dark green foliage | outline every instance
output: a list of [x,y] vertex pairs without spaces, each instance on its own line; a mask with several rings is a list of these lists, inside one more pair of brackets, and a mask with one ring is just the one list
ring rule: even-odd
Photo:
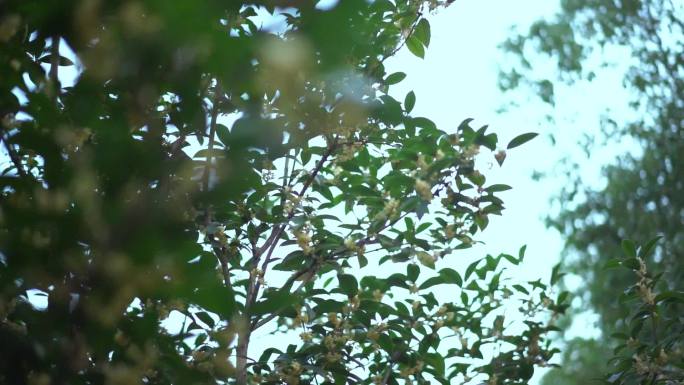
[[663,280],[663,272],[650,272],[645,261],[652,258],[654,247],[659,238],[655,238],[637,250],[632,242],[626,240],[623,245],[627,252],[626,258],[609,260],[609,266],[628,270],[634,275],[632,284],[627,287],[619,299],[620,303],[628,306],[631,311],[622,315],[621,326],[609,337],[618,343],[612,353],[613,357],[609,361],[608,373],[605,377],[607,383],[630,384],[676,384],[684,381],[684,321],[684,291],[672,290],[671,285]]

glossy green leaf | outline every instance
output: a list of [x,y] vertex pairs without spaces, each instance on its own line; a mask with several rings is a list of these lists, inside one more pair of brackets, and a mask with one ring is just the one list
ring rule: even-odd
[[623,240],[621,244],[623,251],[627,257],[636,258],[637,256],[636,246],[634,242],[630,240]]
[[394,72],[396,73],[390,74],[385,80],[386,85],[391,85],[396,84],[400,82],[406,78],[406,73],[402,72]]
[[420,58],[424,58],[425,54],[425,49],[423,44],[417,37],[412,35],[406,41],[406,45],[410,52],[416,56]]
[[340,290],[345,294],[349,296],[355,296],[358,291],[358,283],[356,279],[353,275],[345,274],[339,274],[338,278]]
[[410,91],[406,96],[404,102],[404,108],[407,113],[410,113],[413,109],[415,105],[416,100],[416,96],[414,92]]
[[414,31],[413,36],[415,36],[417,40],[421,42],[425,47],[429,47],[431,36],[431,30],[430,25],[427,19],[423,18],[417,24]]
[[516,137],[509,142],[507,146],[507,149],[511,149],[519,146],[533,139],[537,136],[538,136],[538,133],[526,133]]

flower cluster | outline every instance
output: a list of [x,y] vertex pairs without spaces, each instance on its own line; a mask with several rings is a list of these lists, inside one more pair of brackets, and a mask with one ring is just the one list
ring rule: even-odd
[[364,145],[360,142],[354,142],[344,146],[341,153],[337,155],[336,162],[345,162],[353,159],[357,152],[364,148]]
[[417,360],[419,361],[416,361],[415,365],[402,367],[399,374],[401,377],[405,379],[407,384],[410,383],[408,377],[418,374],[422,372],[424,364],[423,361]]
[[431,201],[433,197],[431,189],[432,187],[430,184],[425,181],[421,179],[417,178],[415,182],[415,189],[418,194],[424,201],[429,202]]
[[283,209],[285,213],[290,214],[298,207],[301,202],[301,197],[297,194],[292,191],[290,186],[284,188],[283,194],[285,195],[285,201]]
[[344,244],[345,248],[349,250],[349,251],[356,252],[358,256],[363,256],[365,252],[365,245],[356,241],[352,238],[347,238],[344,240]]
[[398,210],[400,203],[397,199],[389,199],[385,204],[383,210],[375,215],[374,219],[378,221],[384,221],[388,219],[394,218],[399,215],[399,210]]
[[437,259],[437,257],[433,255],[426,252],[418,252],[416,256],[420,263],[426,266],[434,266],[435,263]]
[[295,236],[297,243],[304,253],[304,254],[309,255],[312,253],[313,249],[312,243],[312,239],[310,234],[306,228],[301,228],[294,231],[293,234]]
[[639,278],[637,285],[638,290],[643,302],[651,306],[655,304],[655,296],[652,290],[652,280],[648,276],[647,268],[643,259],[638,258],[639,266],[639,270],[636,271],[637,275]]

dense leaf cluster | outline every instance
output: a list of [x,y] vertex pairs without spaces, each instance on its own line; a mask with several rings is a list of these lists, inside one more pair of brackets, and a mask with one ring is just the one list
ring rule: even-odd
[[636,245],[630,241],[622,241],[625,258],[610,259],[605,268],[624,268],[636,275],[636,283],[628,286],[618,300],[622,303],[627,303],[631,311],[626,316],[620,331],[613,333],[611,337],[619,342],[613,352],[614,356],[609,363],[610,372],[606,379],[608,383],[631,384],[677,384],[684,381],[684,323],[681,318],[684,313],[684,292],[671,290],[663,278],[664,274],[660,271],[655,273],[648,270],[646,260],[650,257],[659,238],[655,238],[637,249]]

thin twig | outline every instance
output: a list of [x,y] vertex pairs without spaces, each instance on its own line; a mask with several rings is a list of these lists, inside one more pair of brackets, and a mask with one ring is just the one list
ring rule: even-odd
[[59,83],[59,67],[60,55],[59,53],[60,37],[56,35],[52,37],[50,59],[51,62],[49,72],[50,94],[52,99],[56,102],[59,95],[60,86]]
[[285,166],[283,176],[282,187],[283,193],[281,196],[281,206],[284,206],[286,199],[285,189],[288,185],[289,167],[290,158],[289,154],[292,151],[288,150],[288,156],[285,157]]
[[[289,172],[289,163],[290,159],[289,155],[290,151],[288,151],[288,156],[286,156],[284,172],[283,173],[282,188],[283,192],[281,198],[281,207],[285,207],[284,206],[286,199],[286,194],[285,190],[287,186],[289,186],[288,182]],[[266,257],[263,262],[261,268],[262,274],[265,274],[269,264],[272,260],[272,255],[275,249],[278,242],[274,241],[268,251]],[[261,284],[259,281],[256,284],[256,294],[258,294]]]
[[[213,159],[213,150],[215,142],[216,130],[220,99],[222,95],[222,88],[217,78],[214,90],[214,97],[212,101],[212,108],[210,117],[208,150],[202,182],[203,192],[206,193],[209,191],[209,180]],[[205,228],[207,232],[206,236],[212,246],[221,267],[224,284],[227,288],[232,289],[230,278],[230,270],[228,266],[225,249],[224,245],[219,245],[213,234],[209,234],[208,229],[212,219],[211,205],[207,205],[205,216]],[[182,135],[174,144],[178,143],[179,148],[184,140],[184,136]]]
[[24,170],[19,157],[16,153],[14,149],[5,136],[3,134],[0,138],[3,142],[5,146],[11,160],[17,170],[20,177],[26,177],[27,175],[26,171]]
[[[288,213],[284,222],[275,228],[263,246],[255,254],[250,262],[251,268],[250,281],[247,293],[245,305],[247,311],[252,304],[256,302],[258,291],[260,285],[257,280],[252,277],[254,269],[257,267],[260,258],[267,249],[268,251],[266,261],[270,260],[272,254],[290,219],[294,216],[295,211],[294,209]],[[327,160],[332,154],[336,148],[338,143],[338,136],[333,141],[326,152],[321,158],[297,195],[301,199],[309,188]],[[256,319],[252,325],[258,325],[260,322]],[[265,261],[263,268],[267,267]],[[262,274],[267,273],[263,269]],[[309,270],[305,269],[302,274]],[[296,280],[295,277],[290,284]],[[284,287],[288,287],[287,283]]]
[[[203,191],[208,193],[210,172],[212,167],[213,149],[215,141],[216,128],[217,124],[218,108],[219,103],[222,92],[220,84],[218,80],[216,80],[216,84],[214,92],[214,97],[212,103],[212,108],[210,120],[208,151],[206,158],[206,163],[203,178]],[[208,212],[206,217],[209,217]]]
[[376,65],[369,70],[367,70],[368,73],[372,73],[389,58],[394,56],[397,52],[405,46],[407,41],[413,34],[417,26],[421,16],[422,16],[422,12],[419,11],[417,15],[415,20],[406,36],[406,38],[399,44],[388,54],[378,61]]
[[391,360],[388,364],[386,371],[383,377],[383,379],[381,383],[383,385],[387,385],[389,378],[390,375],[392,371],[393,362]]
[[[288,289],[298,279],[308,273],[317,266],[315,262],[309,266],[298,271],[288,278],[288,279],[283,286],[283,289]],[[276,317],[280,312],[286,308],[282,308],[270,314],[266,317],[259,320],[255,320],[252,324],[252,330],[256,330],[265,325]],[[295,294],[302,290],[307,281],[303,281],[291,294]]]
[[[288,289],[296,280],[305,275],[312,272],[312,270],[318,267],[318,263],[314,260],[309,266],[299,270],[289,277],[287,281],[282,286],[283,289]],[[263,326],[275,318],[280,311],[285,309],[283,307],[277,311],[272,313],[268,316],[260,320],[255,320],[252,324],[252,330],[255,330]],[[378,233],[392,226],[407,215],[409,213],[405,213],[382,226],[378,231]],[[376,235],[368,236],[356,242],[356,246],[363,246],[370,243]],[[335,260],[335,258],[348,251],[345,249],[332,254],[322,262]],[[293,293],[294,294],[301,290],[306,282],[305,280]]]
[[[313,182],[327,160],[337,147],[338,143],[338,138],[336,137],[326,152],[319,161],[312,172],[309,178],[305,182],[297,196],[301,199]],[[275,228],[267,240],[258,251],[255,257],[258,260],[265,251],[270,247],[272,242],[276,241],[281,235],[290,219],[294,216],[295,212],[293,209],[288,214],[283,223]],[[258,261],[251,261],[253,264]]]

